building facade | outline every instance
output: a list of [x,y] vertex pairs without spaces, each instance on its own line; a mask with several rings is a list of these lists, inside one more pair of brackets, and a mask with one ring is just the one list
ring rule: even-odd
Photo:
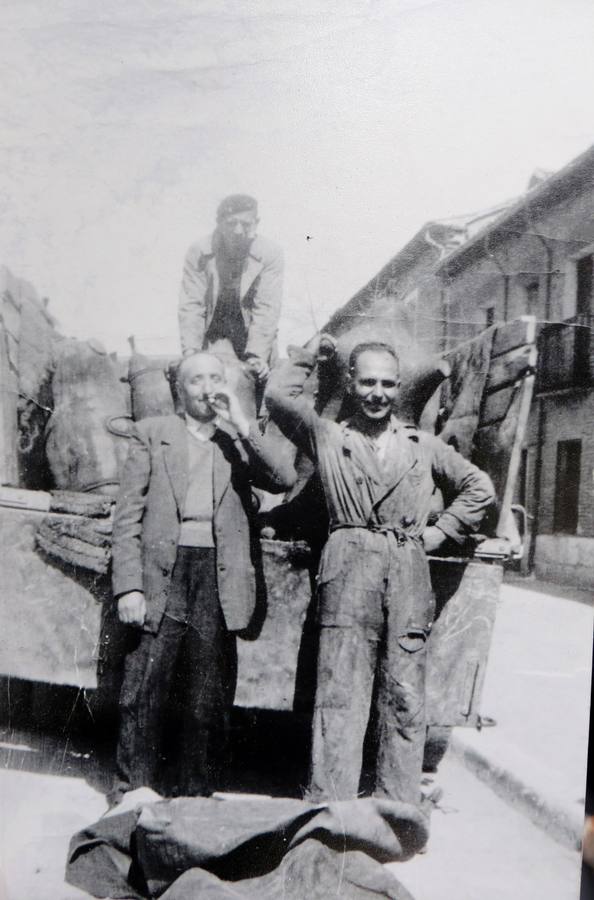
[[427,352],[442,352],[472,338],[491,325],[527,315],[537,317],[539,357],[536,390],[525,440],[517,498],[527,510],[529,530],[525,565],[539,577],[584,588],[594,587],[594,344],[592,337],[594,304],[594,146],[563,169],[547,177],[537,176],[521,198],[468,219],[429,223],[336,315],[368,306],[377,298],[391,299],[400,319],[405,314],[408,329]]

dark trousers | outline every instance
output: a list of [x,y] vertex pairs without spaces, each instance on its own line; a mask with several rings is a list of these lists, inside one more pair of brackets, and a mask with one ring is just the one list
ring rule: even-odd
[[421,548],[410,543],[400,546],[391,535],[358,536],[354,533],[339,551],[344,555],[331,570],[332,577],[319,588],[320,618],[319,645],[308,798],[313,800],[350,799],[358,795],[361,780],[364,745],[370,721],[374,726],[373,744],[375,748],[372,778],[374,795],[419,805],[421,797],[420,786],[425,735],[425,690],[427,611],[431,598],[428,567]]
[[[236,638],[227,631],[217,592],[216,581],[215,550],[179,547],[166,611],[157,634],[139,632],[131,633],[119,703],[120,723],[117,751],[117,774],[112,797],[139,786],[149,786],[164,793],[190,796],[207,794],[216,788],[226,756],[229,714],[233,702],[236,678]],[[173,758],[172,786],[168,789],[162,784],[163,764]]]

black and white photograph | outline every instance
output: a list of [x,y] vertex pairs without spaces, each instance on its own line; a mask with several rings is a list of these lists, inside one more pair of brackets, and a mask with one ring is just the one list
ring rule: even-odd
[[589,748],[594,606],[594,6],[590,0],[305,0],[297,5],[267,0],[103,0],[4,0],[0,22],[0,900],[328,900],[594,900],[594,745]]

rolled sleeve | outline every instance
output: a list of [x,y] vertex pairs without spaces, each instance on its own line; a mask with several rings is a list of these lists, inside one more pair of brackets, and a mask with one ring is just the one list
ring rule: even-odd
[[321,421],[313,406],[312,401],[303,395],[303,387],[315,365],[315,355],[301,348],[289,348],[290,358],[277,364],[271,374],[267,386],[264,399],[271,416],[285,436],[312,458],[315,451],[315,437]]

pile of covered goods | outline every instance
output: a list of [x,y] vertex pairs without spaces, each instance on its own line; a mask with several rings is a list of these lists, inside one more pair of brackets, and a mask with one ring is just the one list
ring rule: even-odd
[[1,267],[0,276],[0,505],[48,512],[38,527],[37,542],[41,550],[65,563],[105,574],[109,564],[111,539],[111,513],[126,452],[131,421],[174,410],[174,401],[167,376],[168,360],[148,359],[133,351],[125,364],[95,340],[84,341],[61,336],[44,300],[40,300],[33,286]]
[[[104,573],[110,557],[111,515],[90,513],[84,502],[73,495],[95,494],[114,499],[133,421],[174,411],[176,404],[171,382],[171,359],[144,356],[136,351],[132,338],[130,359],[122,362],[95,340],[82,341],[61,336],[44,302],[40,301],[33,287],[4,268],[0,269],[0,462],[0,505],[29,505],[27,498],[12,502],[4,486],[32,491],[68,491],[72,505],[61,513],[77,517],[71,521],[49,516],[39,528],[39,547],[64,562]],[[510,510],[519,457],[519,450],[530,403],[535,361],[534,322],[527,319],[490,328],[476,338],[440,356],[422,356],[389,298],[374,299],[371,308],[351,308],[352,303],[337,312],[326,327],[337,344],[333,358],[315,369],[305,386],[305,394],[322,415],[335,420],[348,413],[343,401],[350,351],[359,342],[390,339],[402,357],[403,369],[397,416],[436,433],[486,470],[492,477],[503,506],[490,531],[514,546],[520,542]],[[309,460],[297,458],[299,478],[291,497],[298,495],[312,473]],[[291,540],[305,536],[296,531],[293,512],[287,534],[278,516],[273,523],[277,534]]]

